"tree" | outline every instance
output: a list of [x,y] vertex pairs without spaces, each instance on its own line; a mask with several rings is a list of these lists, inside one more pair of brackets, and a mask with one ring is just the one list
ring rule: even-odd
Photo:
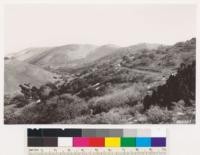
[[13,98],[12,98],[10,102],[12,102],[10,103],[16,105],[16,107],[21,108],[19,107],[23,107],[29,103],[28,100],[24,97],[25,96],[20,94],[18,95],[17,95]]
[[186,104],[186,105],[190,106],[194,103],[189,100],[195,100],[195,62],[191,63],[193,64],[187,65],[181,64],[180,68],[178,69],[178,73],[175,75],[170,75],[170,76],[166,82],[166,84],[157,88],[157,90],[154,90],[152,95],[150,96],[146,96],[143,101],[144,107],[146,109],[147,109],[152,105],[158,105],[164,107],[166,107],[170,109],[173,105],[172,101],[173,102],[176,102],[182,99],[183,99]]

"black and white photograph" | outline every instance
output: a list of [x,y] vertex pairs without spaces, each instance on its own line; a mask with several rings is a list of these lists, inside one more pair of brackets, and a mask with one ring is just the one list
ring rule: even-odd
[[196,102],[195,98],[196,80],[196,4],[178,4],[174,3],[168,4],[93,4],[44,4],[6,4],[5,9],[5,20],[4,24],[5,30],[4,73],[4,124],[196,124]]

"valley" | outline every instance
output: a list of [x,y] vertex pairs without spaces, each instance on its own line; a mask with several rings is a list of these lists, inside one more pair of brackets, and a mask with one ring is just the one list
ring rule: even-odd
[[[5,123],[10,124],[111,124],[159,124],[195,123],[195,76],[196,38],[192,39],[172,45],[148,44],[144,43],[126,47],[122,47],[111,44],[100,46],[86,44],[86,45],[73,44],[55,47],[35,48],[30,48],[6,57],[5,64],[5,87],[4,91],[5,95],[4,103],[5,107]],[[25,93],[20,89],[19,85],[25,84],[30,83]]]

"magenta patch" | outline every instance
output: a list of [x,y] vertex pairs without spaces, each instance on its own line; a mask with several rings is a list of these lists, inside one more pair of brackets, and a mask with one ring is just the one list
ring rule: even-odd
[[85,137],[74,137],[73,140],[73,146],[76,147],[85,147],[89,146],[89,139]]

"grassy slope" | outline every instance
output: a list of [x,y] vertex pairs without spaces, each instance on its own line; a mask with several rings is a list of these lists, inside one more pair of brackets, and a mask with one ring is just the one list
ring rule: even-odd
[[52,73],[42,69],[36,66],[23,62],[16,60],[6,60],[5,63],[5,72],[4,77],[5,75],[4,90],[5,94],[10,94],[21,91],[19,90],[21,89],[17,86],[20,84],[27,83],[31,83],[32,85],[39,86],[49,81],[54,81],[53,76],[57,76],[56,75]]

